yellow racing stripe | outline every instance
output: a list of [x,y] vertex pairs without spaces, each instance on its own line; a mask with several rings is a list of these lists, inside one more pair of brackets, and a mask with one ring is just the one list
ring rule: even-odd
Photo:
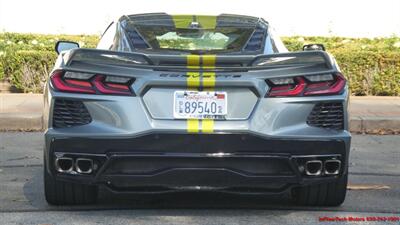
[[195,17],[197,18],[197,20],[201,26],[201,28],[206,29],[215,29],[216,25],[217,16],[211,16],[199,15]]
[[[193,72],[189,71],[191,72],[187,72],[187,86],[191,88],[196,88],[200,86],[200,72],[198,71]],[[187,68],[190,69],[194,69],[199,70],[200,68],[200,56],[198,55],[188,55],[187,58]]]
[[180,29],[181,28],[185,29],[188,28],[193,21],[193,15],[174,15],[170,16],[172,17],[175,27],[176,28]]
[[[202,86],[205,90],[210,91],[214,91],[215,83],[215,72],[203,72],[203,75]],[[216,60],[216,55],[204,55],[202,58],[202,68],[207,69],[213,69],[215,68]],[[202,133],[213,133],[214,131],[214,120],[212,119],[204,119],[200,122],[202,122]]]
[[215,29],[217,21],[217,17],[215,16],[197,15],[171,15],[175,28],[181,29],[185,29],[189,28],[192,22],[198,22],[200,25],[202,29]]
[[[201,57],[198,55],[187,55],[187,68],[195,71],[187,71],[187,78],[186,82],[188,88],[192,89],[197,90],[197,88],[202,87],[206,89],[204,90],[214,91],[215,83],[215,72],[202,72],[202,83],[200,77],[200,69],[211,69],[215,68],[216,59],[216,55],[205,55]],[[206,133],[214,133],[214,119],[204,119],[200,121],[199,119],[187,119],[187,133],[200,133],[198,132]],[[200,127],[200,122],[201,124],[201,130]]]
[[187,122],[187,132],[192,133],[198,133],[199,131],[199,126],[200,124],[198,119],[188,119]]
[[202,132],[205,133],[213,133],[214,129],[214,120],[212,119],[203,119],[202,122]]
[[[203,87],[208,88],[207,90],[208,90],[212,91],[215,86],[215,72],[203,72]],[[202,68],[207,69],[213,69],[215,68],[216,56],[214,55],[204,55],[202,58],[202,63],[203,61]],[[209,89],[210,88],[212,89]]]
[[[187,55],[187,66],[188,70],[193,69],[198,71],[191,71],[187,72],[187,76],[186,83],[187,81],[187,86],[191,89],[197,90],[198,87],[200,87],[200,71],[199,73],[200,65],[200,56],[198,55]],[[187,122],[187,132],[190,133],[198,133],[199,131],[200,123],[199,119],[188,119]]]
[[[205,55],[201,57],[198,55],[187,55],[186,59],[187,61],[187,68],[190,70],[186,73],[187,77],[186,82],[188,88],[192,90],[198,90],[198,88],[202,87],[208,90],[213,91],[215,86],[215,72],[202,72],[202,82],[200,74],[201,69],[211,69],[215,68],[216,55]],[[217,17],[215,16],[206,16],[198,15],[200,16],[186,15],[172,15],[173,23],[174,21],[175,28],[179,29],[184,28],[184,29],[189,28],[193,21],[197,21],[202,29],[215,29]],[[190,133],[196,133],[200,132],[200,120],[196,119],[187,119],[187,131]],[[207,133],[212,133],[214,129],[214,120],[210,119],[204,119],[201,123],[201,128],[202,132]]]

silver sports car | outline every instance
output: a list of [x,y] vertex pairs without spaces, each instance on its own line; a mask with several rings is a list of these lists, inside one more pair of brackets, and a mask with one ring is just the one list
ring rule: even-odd
[[115,193],[162,193],[192,191],[206,191],[242,194],[276,194],[288,192],[301,205],[338,206],[344,201],[346,193],[349,153],[351,136],[348,130],[348,89],[346,81],[334,58],[319,44],[306,45],[300,52],[289,52],[268,22],[260,18],[226,14],[215,16],[191,15],[170,15],[162,13],[123,16],[108,26],[96,49],[83,49],[75,42],[59,41],[55,47],[59,55],[45,89],[45,139],[44,164],[45,196],[49,204],[88,204],[96,201],[98,188],[100,184]]

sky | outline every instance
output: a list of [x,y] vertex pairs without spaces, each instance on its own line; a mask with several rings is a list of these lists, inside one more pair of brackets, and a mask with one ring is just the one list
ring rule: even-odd
[[142,0],[114,0],[110,1],[94,0],[0,0],[0,32],[12,32],[58,34],[100,34],[107,26],[113,20],[124,14],[133,14],[151,12],[164,12],[172,14],[192,14],[215,15],[222,13],[230,13],[263,17],[273,25],[280,35],[285,36],[299,35],[304,36],[312,36],[316,35],[325,36],[368,37],[400,36],[400,0],[279,0],[275,1],[265,0]]

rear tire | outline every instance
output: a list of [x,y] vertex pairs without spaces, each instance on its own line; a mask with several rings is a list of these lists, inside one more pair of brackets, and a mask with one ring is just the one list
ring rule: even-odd
[[346,196],[348,175],[346,174],[334,182],[306,186],[293,189],[292,194],[297,204],[307,206],[337,206],[341,205],[344,201]]
[[51,176],[48,172],[46,168],[46,163],[44,163],[45,167],[44,168],[44,185],[45,197],[47,202],[52,205],[69,205],[90,204],[95,203],[97,199],[98,187],[90,185],[77,184],[61,181],[56,180],[54,176]]

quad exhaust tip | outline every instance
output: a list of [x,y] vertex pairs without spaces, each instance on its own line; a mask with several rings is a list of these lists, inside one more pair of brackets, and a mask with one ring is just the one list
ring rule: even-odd
[[326,160],[324,163],[324,173],[327,175],[335,175],[339,174],[341,165],[341,161],[336,159],[332,159],[330,160]]
[[64,157],[59,157],[61,158],[56,158],[55,162],[55,166],[57,171],[63,173],[69,173],[73,171],[73,160],[72,158]]
[[321,175],[322,171],[322,166],[323,164],[321,160],[310,160],[305,163],[305,171],[307,175],[312,176],[317,176]]
[[93,160],[91,159],[81,158],[77,158],[75,163],[76,169],[77,172],[83,174],[89,174],[93,172]]
[[92,159],[84,158],[78,158],[74,160],[73,158],[67,157],[57,157],[55,160],[55,168],[58,172],[62,173],[77,174],[77,173],[84,174],[91,174],[94,170],[94,163]]

